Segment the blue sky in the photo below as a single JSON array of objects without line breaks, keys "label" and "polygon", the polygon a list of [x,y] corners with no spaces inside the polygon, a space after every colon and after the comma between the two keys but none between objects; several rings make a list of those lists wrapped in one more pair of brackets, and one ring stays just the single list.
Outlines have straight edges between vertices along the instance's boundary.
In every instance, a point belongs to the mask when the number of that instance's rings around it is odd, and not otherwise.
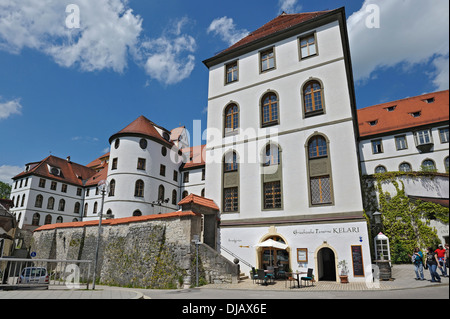
[{"label": "blue sky", "polygon": [[[73,161],[86,164],[102,154],[109,147],[108,138],[142,114],[168,130],[183,124],[192,132],[193,120],[202,120],[202,129],[206,128],[208,72],[202,61],[225,49],[242,36],[258,28],[284,11],[291,13],[317,11],[345,6],[346,10],[358,108],[434,91],[448,89],[449,47],[449,31],[448,0],[353,0],[343,1],[261,0],[229,1],[203,0],[150,0],[41,0],[0,0],[0,181],[7,181],[23,169],[25,163],[42,160],[50,154],[64,158],[70,155]],[[75,4],[79,7],[80,28],[67,29],[66,18],[76,12],[65,12],[68,4]],[[367,28],[368,18],[374,28]]]}]

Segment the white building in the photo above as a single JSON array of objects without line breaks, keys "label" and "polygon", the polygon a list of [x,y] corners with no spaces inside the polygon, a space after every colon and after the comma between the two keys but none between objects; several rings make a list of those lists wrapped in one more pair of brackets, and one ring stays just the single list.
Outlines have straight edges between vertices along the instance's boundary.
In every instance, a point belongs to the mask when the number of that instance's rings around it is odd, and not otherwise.
[{"label": "white building", "polygon": [[[357,135],[356,113],[344,8],[331,11],[296,14],[282,14],[224,51],[203,62],[209,69],[208,122],[208,138],[206,148],[206,197],[213,199],[221,209],[220,242],[224,254],[231,252],[258,268],[265,268],[273,264],[280,271],[313,269],[317,280],[339,280],[338,262],[346,260],[350,267],[349,277],[354,281],[364,281],[366,276],[371,275],[371,261],[366,222],[363,217],[356,139]],[[287,249],[258,248],[254,246],[270,238],[287,244]]]},{"label": "white building", "polygon": [[391,171],[434,171],[440,173],[449,173],[449,91],[446,90],[403,99],[372,106],[358,110],[358,121],[360,134],[359,143],[362,174],[369,174]]}]

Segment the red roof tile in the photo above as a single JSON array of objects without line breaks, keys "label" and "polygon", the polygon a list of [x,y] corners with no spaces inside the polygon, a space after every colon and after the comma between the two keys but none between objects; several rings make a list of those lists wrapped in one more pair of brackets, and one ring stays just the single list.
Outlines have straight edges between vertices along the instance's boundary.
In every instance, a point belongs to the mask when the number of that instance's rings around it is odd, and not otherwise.
[{"label": "red roof tile", "polygon": [[[34,163],[32,164],[37,164],[27,171],[22,172],[14,177],[12,179],[17,179],[25,176],[32,175],[37,175],[42,177],[51,179],[67,183],[78,185],[82,186],[82,181],[90,178],[96,174],[97,172],[94,170],[85,166],[63,159],[51,155],[46,158],[40,162]],[[60,169],[60,174],[57,175],[53,174],[49,171],[49,166]]]},{"label": "red roof tile", "polygon": [[182,149],[183,154],[188,157],[186,162],[183,167],[183,169],[185,169],[204,166],[205,164],[206,149],[206,145],[201,145],[199,146],[195,146],[188,148],[186,148]]},{"label": "red roof tile", "polygon": [[[449,90],[436,92],[371,106],[358,110],[357,113],[360,137],[375,135],[435,123],[441,122],[449,120]],[[432,103],[427,103],[427,100],[435,98]],[[420,116],[414,117],[413,114],[418,115],[420,111]],[[389,107],[392,111],[388,111]]]},{"label": "red roof tile", "polygon": [[[109,142],[111,143],[113,139],[117,136],[130,134],[134,135],[136,134],[155,139],[169,145],[174,145],[171,141],[165,140],[161,135],[156,129],[155,126],[157,126],[162,129],[165,130],[151,121],[142,115],[139,117],[123,129],[110,137]],[[170,133],[167,134],[170,136]]]},{"label": "red roof tile", "polygon": [[192,203],[207,207],[212,208],[219,211],[219,207],[215,204],[213,200],[193,194],[190,194],[179,202],[178,205],[182,206],[183,205],[187,204]]},{"label": "red roof tile", "polygon": [[332,10],[326,10],[324,11],[320,11],[314,12],[293,14],[289,14],[283,13],[261,27],[256,30],[252,32],[247,36],[225,50],[220,53],[232,50],[260,39],[264,38],[273,34],[290,28],[299,24],[317,17],[326,13],[330,12]]},{"label": "red roof tile", "polygon": [[[115,225],[131,223],[138,222],[142,222],[152,220],[189,216],[194,216],[199,215],[191,211],[179,211],[175,212],[140,216],[127,217],[123,218],[111,219],[102,220],[102,225]],[[34,230],[35,231],[48,230],[62,228],[73,228],[89,226],[95,226],[99,224],[99,220],[93,220],[93,221],[61,223],[44,225]]]}]

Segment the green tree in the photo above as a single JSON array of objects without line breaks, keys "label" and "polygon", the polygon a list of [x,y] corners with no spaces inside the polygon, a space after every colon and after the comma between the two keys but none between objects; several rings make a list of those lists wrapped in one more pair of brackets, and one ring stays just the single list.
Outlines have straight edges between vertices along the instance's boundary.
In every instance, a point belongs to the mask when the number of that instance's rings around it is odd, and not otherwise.
[{"label": "green tree", "polygon": [[6,183],[0,181],[0,198],[3,199],[9,199],[11,192],[12,186]]}]

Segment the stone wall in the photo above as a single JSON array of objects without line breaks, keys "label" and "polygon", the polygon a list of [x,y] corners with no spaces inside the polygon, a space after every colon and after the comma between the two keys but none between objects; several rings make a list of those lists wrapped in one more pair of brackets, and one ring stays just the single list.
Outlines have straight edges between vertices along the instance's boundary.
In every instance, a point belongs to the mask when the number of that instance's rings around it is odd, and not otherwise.
[{"label": "stone wall", "polygon": [[[134,287],[163,288],[176,288],[186,285],[195,284],[195,247],[192,243],[193,236],[201,233],[201,215],[190,212],[173,213],[107,220],[103,222],[97,272],[98,283],[112,285]],[[41,226],[34,232],[31,251],[37,252],[36,258],[67,260],[94,260],[97,242],[98,230],[98,224],[91,222],[76,222]],[[237,279],[238,273],[237,266],[227,260],[207,245],[208,253],[202,253],[201,267],[206,275],[207,282],[231,282]]]}]

